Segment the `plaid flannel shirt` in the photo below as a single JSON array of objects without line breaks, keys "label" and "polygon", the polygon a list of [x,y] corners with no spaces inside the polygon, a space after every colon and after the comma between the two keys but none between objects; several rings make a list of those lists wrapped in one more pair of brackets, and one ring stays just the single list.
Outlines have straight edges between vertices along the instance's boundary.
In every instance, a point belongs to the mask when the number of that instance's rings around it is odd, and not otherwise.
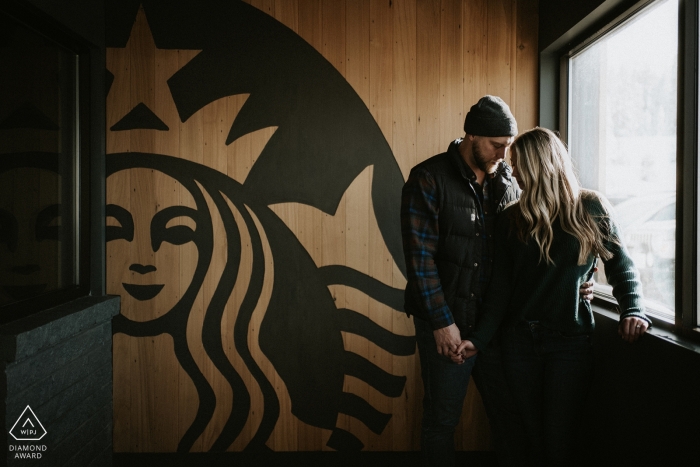
[{"label": "plaid flannel shirt", "polygon": [[[406,260],[408,280],[416,284],[415,290],[420,295],[413,297],[415,302],[425,310],[434,330],[454,324],[454,319],[445,299],[434,258],[436,257],[439,238],[438,223],[439,208],[437,194],[437,185],[431,173],[424,169],[415,169],[411,173],[403,189],[401,212],[401,221],[403,244]],[[479,270],[482,292],[486,287],[490,278],[492,254],[492,229],[495,212],[492,199],[489,195],[489,185],[486,181],[483,191],[473,178],[471,182],[477,194],[478,205],[487,207],[479,209],[482,227],[481,238],[484,243],[482,251],[482,266]]]},{"label": "plaid flannel shirt", "polygon": [[454,319],[445,299],[435,261],[439,239],[438,224],[439,207],[437,197],[437,188],[434,178],[428,171],[421,169],[413,169],[403,189],[401,212],[401,221],[403,244],[406,261],[408,280],[417,284],[416,289],[421,296],[414,298],[415,302],[426,310],[434,329],[445,327],[454,323]]}]

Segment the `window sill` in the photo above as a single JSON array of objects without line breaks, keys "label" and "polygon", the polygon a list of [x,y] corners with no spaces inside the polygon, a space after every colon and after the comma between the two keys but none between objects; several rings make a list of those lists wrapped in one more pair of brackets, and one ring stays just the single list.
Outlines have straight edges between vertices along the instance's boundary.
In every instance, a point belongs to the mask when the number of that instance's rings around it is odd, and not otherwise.
[{"label": "window sill", "polygon": [[[657,338],[700,354],[700,333],[697,329],[688,331],[682,335],[675,331],[673,324],[652,316],[653,326],[646,332]],[[620,314],[614,309],[614,305],[596,297],[591,304],[592,310],[597,314],[619,322]]]}]

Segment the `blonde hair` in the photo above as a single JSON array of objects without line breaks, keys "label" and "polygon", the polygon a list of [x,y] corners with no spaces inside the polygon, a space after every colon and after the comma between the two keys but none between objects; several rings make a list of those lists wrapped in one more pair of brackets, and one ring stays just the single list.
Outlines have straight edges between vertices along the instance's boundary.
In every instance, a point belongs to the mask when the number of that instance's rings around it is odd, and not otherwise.
[{"label": "blonde hair", "polygon": [[[515,156],[514,165],[524,185],[524,190],[519,202],[519,214],[516,223],[520,240],[526,243],[529,238],[534,239],[540,250],[540,262],[543,258],[549,264],[553,264],[549,251],[554,238],[552,226],[554,221],[558,219],[563,230],[578,239],[580,245],[578,264],[583,266],[590,254],[597,255],[606,260],[611,258],[612,254],[605,248],[604,243],[610,237],[609,218],[608,212],[598,221],[586,210],[581,198],[599,198],[595,192],[581,189],[573,169],[567,149],[561,140],[551,131],[544,128],[537,127],[517,136],[510,149]],[[605,200],[600,203],[605,207]]]}]

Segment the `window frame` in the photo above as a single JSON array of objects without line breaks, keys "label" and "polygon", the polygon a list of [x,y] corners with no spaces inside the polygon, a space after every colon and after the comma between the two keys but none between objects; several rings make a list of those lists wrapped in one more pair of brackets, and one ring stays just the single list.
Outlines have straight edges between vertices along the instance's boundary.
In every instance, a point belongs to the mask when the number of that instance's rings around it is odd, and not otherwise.
[{"label": "window frame", "polygon": [[[698,113],[698,73],[699,53],[698,0],[679,0],[677,133],[676,210],[675,319],[669,320],[653,315],[654,326],[700,343],[700,316],[697,311],[697,305],[700,301],[700,290],[698,286],[698,273],[700,262],[698,255],[699,209],[700,203],[698,188],[699,171],[698,162],[698,133],[700,133]],[[597,9],[540,54],[540,125],[558,130],[563,140],[568,143],[569,103],[569,58],[616,28],[656,0],[629,1],[623,0],[609,1],[601,8]],[[615,308],[616,302],[605,294],[596,292],[593,305],[609,310]]]},{"label": "window frame", "polygon": [[0,12],[40,34],[74,54],[76,58],[75,85],[75,149],[73,165],[75,176],[72,187],[76,213],[74,223],[74,250],[77,257],[73,260],[75,268],[75,284],[45,293],[0,307],[0,325],[4,325],[40,312],[91,294],[93,286],[91,267],[94,256],[91,237],[92,225],[91,199],[93,179],[91,161],[93,157],[94,147],[92,143],[96,129],[91,121],[94,114],[92,110],[92,63],[94,53],[89,43],[32,5],[12,2],[7,2],[0,7]]}]

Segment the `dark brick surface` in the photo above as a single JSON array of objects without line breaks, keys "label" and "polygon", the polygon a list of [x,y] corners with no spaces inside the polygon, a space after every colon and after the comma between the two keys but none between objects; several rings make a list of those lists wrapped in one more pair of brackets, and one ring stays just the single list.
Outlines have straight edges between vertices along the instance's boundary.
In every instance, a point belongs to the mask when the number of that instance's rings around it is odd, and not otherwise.
[{"label": "dark brick surface", "polygon": [[59,465],[87,466],[100,455],[101,455],[107,445],[111,445],[112,437],[112,433],[111,428],[106,427],[91,439],[86,441],[83,445],[74,455],[67,459],[61,459]]},{"label": "dark brick surface", "polygon": [[[94,393],[95,389],[105,385],[105,383],[111,383],[111,377],[112,367],[108,364],[97,369],[86,378],[65,389],[43,404],[29,404],[40,419],[45,425],[51,424],[82,403]],[[27,402],[23,402],[20,398],[17,403],[17,407],[26,407]],[[8,413],[10,413],[10,405],[8,401]]]},{"label": "dark brick surface", "polygon": [[[47,432],[46,436],[34,444],[45,445],[47,449],[40,460],[14,459],[13,453],[8,452],[8,465],[75,466],[110,466],[112,462],[112,339],[111,320],[118,310],[119,301],[111,298],[87,298],[50,310],[0,328],[0,374],[0,391],[3,401],[0,413],[8,431],[28,404],[32,408]],[[19,444],[8,434],[4,443]]]},{"label": "dark brick surface", "polygon": [[21,391],[25,388],[36,383],[52,373],[59,370],[84,354],[87,350],[100,351],[92,348],[99,345],[103,347],[102,352],[111,352],[111,321],[97,327],[84,331],[73,339],[61,343],[53,347],[45,349],[32,359],[26,359],[20,362],[8,364],[6,369],[7,379],[7,394],[10,395]]},{"label": "dark brick surface", "polygon": [[[112,431],[112,404],[111,402],[103,407],[89,419],[74,431],[58,444],[50,446],[51,452],[58,459],[68,459],[81,449],[81,447],[95,435],[105,429]],[[111,457],[111,448],[112,444],[110,435],[109,447]]]},{"label": "dark brick surface", "polygon": [[94,414],[104,406],[112,401],[112,388],[111,381],[104,386],[93,391],[91,395],[83,400],[79,405],[75,406],[64,414],[64,416],[56,420],[52,423],[50,428],[46,427],[48,432],[46,439],[46,443],[58,444],[72,433]]},{"label": "dark brick surface", "polygon": [[[53,368],[53,372],[45,378],[17,392],[12,393],[7,401],[7,407],[14,407],[30,405],[37,408],[45,404],[68,388],[76,384],[84,384],[83,381],[95,377],[94,373],[99,372],[101,378],[108,377],[111,382],[112,376],[111,372],[112,354],[101,347],[88,349],[85,354],[63,367]],[[107,370],[107,376],[103,374]]]}]

